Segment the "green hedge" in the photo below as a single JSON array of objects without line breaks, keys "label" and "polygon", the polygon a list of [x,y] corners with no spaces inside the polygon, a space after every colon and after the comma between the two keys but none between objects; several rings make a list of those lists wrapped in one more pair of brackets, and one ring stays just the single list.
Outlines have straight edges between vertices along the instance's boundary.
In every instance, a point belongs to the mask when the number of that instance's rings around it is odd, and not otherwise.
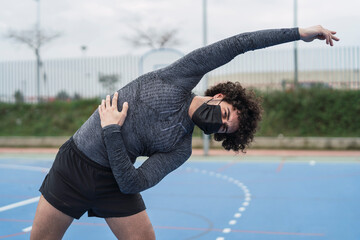
[{"label": "green hedge", "polygon": [[285,136],[306,136],[341,137],[356,137],[360,136],[360,91],[342,90],[337,90],[322,88],[315,88],[311,89],[302,89],[295,91],[285,92],[281,91],[262,94],[263,100],[264,115],[260,130],[258,133],[259,136],[277,136],[282,133]]},{"label": "green hedge", "polygon": [[79,100],[70,102],[58,101],[50,103],[32,104],[10,104],[0,103],[0,112],[2,120],[0,122],[0,136],[71,136],[88,118],[97,107],[99,104],[100,100],[96,99],[90,100]]},{"label": "green hedge", "polygon": [[[320,89],[305,89],[287,92],[280,91],[276,92],[258,93],[263,99],[264,116],[257,136],[277,136],[282,133],[285,136],[316,136],[339,137],[356,137],[360,136],[360,91],[344,91],[318,88]],[[59,101],[50,103],[32,104],[12,104],[0,103],[0,112],[1,116],[0,127],[0,136],[68,136],[73,134],[87,119],[97,107],[101,100],[95,99],[91,100],[80,100],[68,102]],[[194,132],[195,135],[200,135],[200,131],[196,128]]]}]

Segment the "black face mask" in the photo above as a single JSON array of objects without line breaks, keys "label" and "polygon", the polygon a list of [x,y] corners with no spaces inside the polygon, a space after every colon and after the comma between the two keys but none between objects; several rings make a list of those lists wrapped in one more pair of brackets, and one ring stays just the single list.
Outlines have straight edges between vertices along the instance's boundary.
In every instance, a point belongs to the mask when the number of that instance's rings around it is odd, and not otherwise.
[{"label": "black face mask", "polygon": [[208,102],[212,100],[211,98],[210,100],[202,104],[193,114],[192,119],[195,124],[202,130],[203,130],[205,134],[208,134],[217,133],[223,124],[222,122],[221,109],[219,105],[211,105],[207,104]]}]

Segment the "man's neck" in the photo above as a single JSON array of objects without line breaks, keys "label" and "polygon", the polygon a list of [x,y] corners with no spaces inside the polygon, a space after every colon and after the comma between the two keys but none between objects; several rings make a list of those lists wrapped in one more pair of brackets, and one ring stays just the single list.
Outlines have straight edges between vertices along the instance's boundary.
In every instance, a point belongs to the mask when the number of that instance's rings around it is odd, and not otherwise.
[{"label": "man's neck", "polygon": [[212,97],[206,96],[195,96],[192,101],[189,107],[188,113],[191,119],[193,115],[193,114],[196,110],[197,109],[205,102],[211,99],[212,99]]}]

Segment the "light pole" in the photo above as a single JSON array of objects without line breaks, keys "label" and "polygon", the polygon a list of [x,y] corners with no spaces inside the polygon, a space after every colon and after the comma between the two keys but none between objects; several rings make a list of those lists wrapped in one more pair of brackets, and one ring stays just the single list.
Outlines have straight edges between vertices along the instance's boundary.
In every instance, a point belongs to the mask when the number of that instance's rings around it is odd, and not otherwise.
[{"label": "light pole", "polygon": [[[203,46],[206,46],[207,44],[207,0],[203,0],[202,2],[203,8]],[[203,133],[203,144],[204,156],[207,156],[209,152],[209,135],[207,135]],[[207,89],[208,85],[208,81],[207,74],[203,77],[203,87],[204,91]]]},{"label": "light pole", "polygon": [[[294,41],[294,87],[297,88],[298,84],[298,52],[297,41]],[[297,22],[297,0],[294,0],[294,27],[297,27],[298,23]]]},{"label": "light pole", "polygon": [[80,48],[82,53],[82,57],[85,58],[86,56],[86,52],[88,47],[85,45],[81,45]]},{"label": "light pole", "polygon": [[37,13],[36,32],[36,44],[35,48],[36,60],[36,69],[37,87],[37,101],[40,102],[40,68],[41,64],[40,55],[40,17],[40,0],[35,0],[37,3]]},{"label": "light pole", "polygon": [[206,46],[207,44],[207,0],[203,0],[203,46]]}]

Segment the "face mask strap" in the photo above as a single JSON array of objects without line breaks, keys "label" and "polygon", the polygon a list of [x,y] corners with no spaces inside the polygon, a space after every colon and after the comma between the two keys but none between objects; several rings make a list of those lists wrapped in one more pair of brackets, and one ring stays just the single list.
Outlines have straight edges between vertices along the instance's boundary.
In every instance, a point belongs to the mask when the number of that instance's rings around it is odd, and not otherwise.
[{"label": "face mask strap", "polygon": [[224,99],[220,99],[220,100],[212,98],[213,99],[209,99],[209,100],[205,102],[206,104],[210,102],[211,101],[218,101],[220,102],[216,105],[220,105],[220,104],[223,100]]}]

